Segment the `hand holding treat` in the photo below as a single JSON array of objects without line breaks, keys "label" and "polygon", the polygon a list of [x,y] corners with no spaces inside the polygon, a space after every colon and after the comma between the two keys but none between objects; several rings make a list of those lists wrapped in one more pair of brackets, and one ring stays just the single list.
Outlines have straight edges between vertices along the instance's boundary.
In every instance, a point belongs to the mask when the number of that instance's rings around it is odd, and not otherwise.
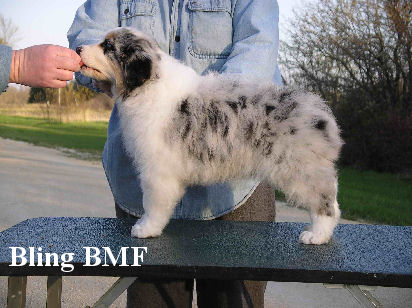
[{"label": "hand holding treat", "polygon": [[38,45],[19,50],[13,50],[13,52],[9,82],[16,83],[36,87],[62,88],[66,86],[66,82],[73,79],[73,72],[79,71],[81,59],[73,50],[63,47],[55,45]]}]

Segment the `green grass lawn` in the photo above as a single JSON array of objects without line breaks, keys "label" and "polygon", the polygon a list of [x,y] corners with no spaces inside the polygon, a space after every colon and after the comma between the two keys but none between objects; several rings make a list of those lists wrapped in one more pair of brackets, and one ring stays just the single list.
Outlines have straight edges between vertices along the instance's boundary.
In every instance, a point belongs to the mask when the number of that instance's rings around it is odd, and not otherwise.
[{"label": "green grass lawn", "polygon": [[[339,176],[338,199],[343,218],[351,220],[358,220],[371,223],[395,225],[412,225],[412,178],[395,174],[379,173],[372,171],[362,171],[346,167],[339,169]],[[276,191],[276,200],[285,201],[285,195],[280,191]]]},{"label": "green grass lawn", "polygon": [[[412,178],[402,177],[397,175],[378,173],[370,171],[361,171],[349,168],[340,168],[339,173],[339,188],[338,199],[342,212],[343,218],[356,220],[360,219],[368,222],[397,225],[412,225]],[[67,123],[49,122],[42,119],[0,115],[0,137],[26,141],[38,145],[53,147],[62,147],[95,154],[101,154],[106,138],[107,122]]]},{"label": "green grass lawn", "polygon": [[92,153],[92,154],[101,153],[106,139],[108,122],[82,122],[66,123],[52,122],[37,118],[33,118],[2,115],[0,113],[0,137],[29,142],[38,145],[50,147],[62,147]]},{"label": "green grass lawn", "polygon": [[349,168],[339,169],[339,184],[338,199],[342,212],[344,218],[351,219],[361,219],[370,222],[395,225],[412,225],[412,178],[398,175],[368,171],[361,171]]}]

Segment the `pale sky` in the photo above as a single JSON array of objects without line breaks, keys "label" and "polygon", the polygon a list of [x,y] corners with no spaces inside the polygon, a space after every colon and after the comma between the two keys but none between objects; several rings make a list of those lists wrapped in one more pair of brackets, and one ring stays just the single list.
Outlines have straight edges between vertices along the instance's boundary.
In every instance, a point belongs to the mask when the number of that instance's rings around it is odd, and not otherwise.
[{"label": "pale sky", "polygon": [[[43,44],[55,44],[68,47],[66,34],[71,24],[77,9],[84,1],[84,0],[13,0],[0,0],[0,14],[9,19],[19,28],[18,35],[20,39],[15,43],[14,48],[24,48],[32,45]],[[278,0],[280,11],[280,26],[281,28],[286,18],[289,18],[293,7],[299,6],[304,0]]]}]

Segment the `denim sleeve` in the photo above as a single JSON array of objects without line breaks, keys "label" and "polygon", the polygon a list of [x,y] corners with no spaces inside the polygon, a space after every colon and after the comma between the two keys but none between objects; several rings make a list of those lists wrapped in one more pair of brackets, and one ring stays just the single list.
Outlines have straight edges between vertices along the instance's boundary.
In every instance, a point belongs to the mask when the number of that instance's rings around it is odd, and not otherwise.
[{"label": "denim sleeve", "polygon": [[[67,34],[67,36],[69,43],[69,47],[74,50],[81,45],[85,45],[94,44],[102,40],[107,32],[112,29],[119,26],[119,17],[118,0],[88,0],[83,5],[78,8],[73,22]],[[91,79],[82,75],[79,72],[75,74],[76,80],[81,84],[86,86],[94,90],[96,90]]]},{"label": "denim sleeve", "polygon": [[9,46],[0,45],[0,93],[6,90],[8,85],[11,67],[12,54],[12,50]]},{"label": "denim sleeve", "polygon": [[220,70],[221,73],[235,74],[241,76],[253,76],[253,79],[271,80],[281,85],[281,78],[278,67],[277,62],[279,42],[279,30],[278,26],[279,18],[279,8],[276,0],[238,0],[235,5],[233,12],[233,43],[231,52],[226,62]]}]

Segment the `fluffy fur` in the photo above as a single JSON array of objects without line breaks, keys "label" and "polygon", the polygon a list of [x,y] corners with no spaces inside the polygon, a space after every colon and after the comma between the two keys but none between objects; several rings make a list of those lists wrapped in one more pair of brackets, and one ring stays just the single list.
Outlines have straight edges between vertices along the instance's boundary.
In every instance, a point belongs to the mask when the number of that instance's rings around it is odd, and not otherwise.
[{"label": "fluffy fur", "polygon": [[328,242],[340,216],[337,200],[337,176],[334,164],[338,157],[342,143],[336,122],[330,110],[319,96],[293,88],[282,88],[270,83],[250,83],[214,73],[202,76],[163,52],[152,39],[135,30],[120,27],[110,32],[101,44],[78,47],[83,63],[82,73],[99,81],[109,84],[119,110],[125,148],[128,154],[133,158],[134,166],[140,174],[143,192],[143,205],[145,213],[132,228],[132,236],[143,238],[159,236],[169,220],[177,203],[183,195],[187,186],[194,184],[207,184],[249,177],[265,180],[286,193],[289,202],[310,210],[312,225],[300,234],[300,241],[306,244],[322,244]]}]

